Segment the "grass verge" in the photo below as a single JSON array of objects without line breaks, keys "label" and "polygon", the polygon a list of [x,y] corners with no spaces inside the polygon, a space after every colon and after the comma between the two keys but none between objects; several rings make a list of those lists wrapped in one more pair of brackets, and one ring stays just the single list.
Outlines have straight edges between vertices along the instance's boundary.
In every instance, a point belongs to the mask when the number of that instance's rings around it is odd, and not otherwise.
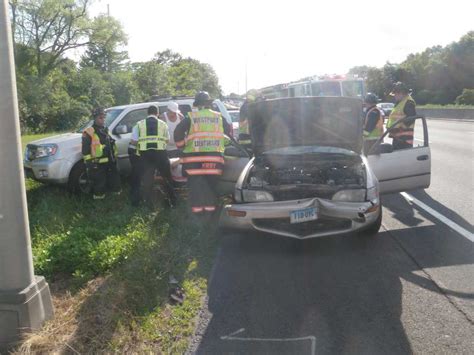
[{"label": "grass verge", "polygon": [[[31,180],[26,181],[32,243],[36,274],[46,276],[52,291],[55,315],[41,330],[27,335],[13,352],[17,354],[46,353],[100,353],[121,352],[182,353],[186,350],[195,325],[195,320],[206,292],[208,279],[218,243],[214,227],[210,224],[202,227],[194,223],[187,217],[184,203],[174,210],[160,209],[154,211],[133,208],[129,205],[126,194],[119,196],[108,196],[105,200],[95,201],[85,196],[72,196],[63,188],[44,185]],[[186,297],[183,305],[171,305],[168,300],[170,275],[176,278],[185,290]]]}]

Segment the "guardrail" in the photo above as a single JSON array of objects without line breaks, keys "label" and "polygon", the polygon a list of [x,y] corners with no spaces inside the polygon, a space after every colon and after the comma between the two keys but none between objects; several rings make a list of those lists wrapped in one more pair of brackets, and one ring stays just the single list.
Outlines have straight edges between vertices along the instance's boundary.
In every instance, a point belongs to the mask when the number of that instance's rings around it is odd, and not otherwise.
[{"label": "guardrail", "polygon": [[454,108],[450,109],[436,109],[420,108],[416,109],[418,115],[422,115],[428,118],[438,118],[455,119],[459,119],[474,120],[474,109],[458,109]]}]

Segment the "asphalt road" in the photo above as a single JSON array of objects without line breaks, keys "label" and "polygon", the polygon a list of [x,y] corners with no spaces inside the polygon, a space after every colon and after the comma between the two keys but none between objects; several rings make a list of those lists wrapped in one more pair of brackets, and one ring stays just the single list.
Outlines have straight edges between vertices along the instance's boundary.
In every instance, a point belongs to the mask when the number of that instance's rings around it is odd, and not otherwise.
[{"label": "asphalt road", "polygon": [[410,353],[427,354],[474,354],[474,243],[467,238],[473,230],[474,123],[430,120],[429,126],[432,155],[432,186],[425,191],[408,192],[412,196],[465,230],[464,236],[418,206],[411,203],[399,193],[384,197],[383,228],[375,238],[369,239],[358,236],[321,238],[303,242],[259,233],[222,235],[223,240],[210,281],[207,301],[201,313],[196,334],[189,351],[204,354],[244,353],[249,354],[405,354]]}]

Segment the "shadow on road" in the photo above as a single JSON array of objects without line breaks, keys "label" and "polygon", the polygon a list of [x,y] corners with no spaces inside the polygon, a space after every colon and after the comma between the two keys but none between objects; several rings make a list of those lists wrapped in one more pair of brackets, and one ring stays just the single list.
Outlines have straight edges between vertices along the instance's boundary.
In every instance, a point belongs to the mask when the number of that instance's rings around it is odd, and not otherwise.
[{"label": "shadow on road", "polygon": [[[210,282],[208,308],[213,317],[201,333],[202,338],[199,347],[195,350],[198,354],[225,353],[311,353],[310,343],[306,341],[286,341],[283,339],[314,336],[316,340],[316,353],[359,353],[370,354],[413,353],[412,349],[401,320],[402,308],[402,279],[435,293],[449,294],[466,299],[474,299],[474,294],[452,291],[438,288],[430,279],[414,274],[419,268],[400,248],[387,231],[372,239],[361,238],[357,236],[322,238],[304,242],[260,234],[240,235],[229,235],[224,238],[222,250],[216,266],[217,272]],[[426,253],[424,262],[433,266],[456,265],[460,263],[473,263],[474,255],[449,255],[442,259],[436,254]],[[435,226],[425,226],[397,231],[399,236],[424,238],[434,232]],[[242,341],[246,338],[270,339],[274,340]],[[240,330],[237,340],[231,335]]]}]

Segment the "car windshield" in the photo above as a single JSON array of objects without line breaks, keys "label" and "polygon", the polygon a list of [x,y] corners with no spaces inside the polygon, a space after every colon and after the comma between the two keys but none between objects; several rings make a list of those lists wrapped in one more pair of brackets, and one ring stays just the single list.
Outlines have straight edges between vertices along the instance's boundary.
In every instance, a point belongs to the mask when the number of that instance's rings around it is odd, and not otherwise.
[{"label": "car windshield", "polygon": [[228,111],[231,117],[232,121],[232,122],[236,123],[240,122],[239,121],[240,114],[239,111]]},{"label": "car windshield", "polygon": [[339,154],[353,156],[359,155],[352,151],[342,148],[326,146],[293,146],[291,147],[287,147],[274,149],[267,151],[262,154],[267,155],[290,155],[313,154]]},{"label": "car windshield", "polygon": [[[110,125],[118,116],[123,110],[124,109],[111,109],[106,111],[105,124],[106,127],[110,126]],[[93,120],[89,120],[84,124],[75,132],[80,133],[81,133],[88,127],[92,126],[93,122]]]}]

